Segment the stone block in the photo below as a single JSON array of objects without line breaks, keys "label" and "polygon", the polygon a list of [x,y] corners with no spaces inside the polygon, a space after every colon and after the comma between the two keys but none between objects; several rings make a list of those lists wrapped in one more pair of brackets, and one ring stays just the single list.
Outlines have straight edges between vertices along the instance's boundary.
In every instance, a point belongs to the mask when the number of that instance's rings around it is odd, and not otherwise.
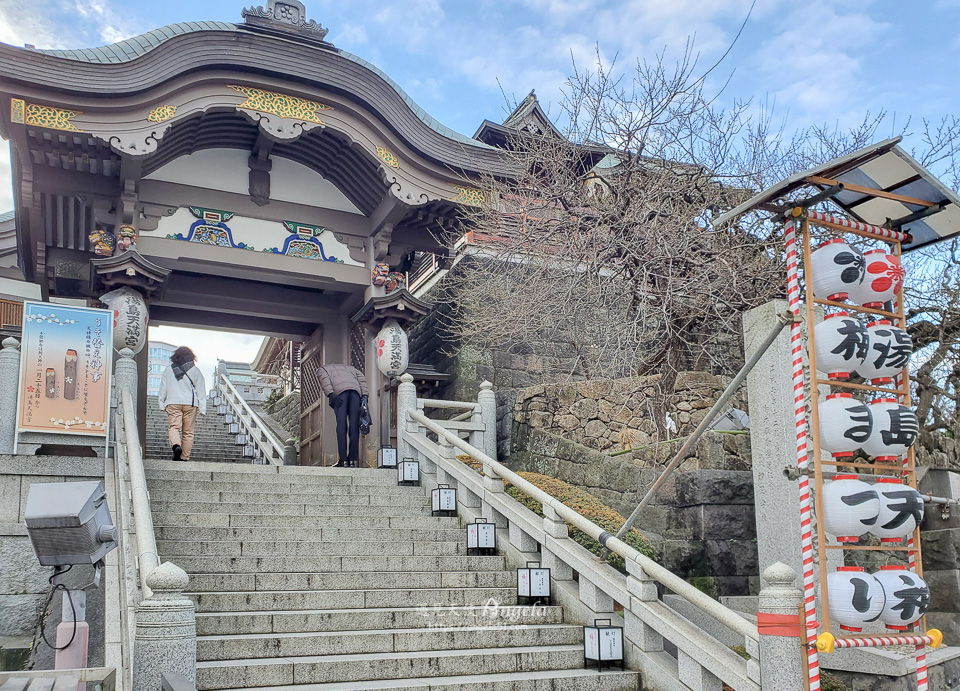
[{"label": "stone block", "polygon": [[924,571],[924,578],[931,591],[930,611],[941,612],[960,613],[960,570],[954,569],[952,570],[938,570]]},{"label": "stone block", "polygon": [[690,506],[700,504],[753,504],[754,498],[752,473],[747,471],[703,470],[698,472],[677,474],[676,479],[676,501],[679,506]]},{"label": "stone block", "polygon": [[44,593],[35,593],[33,594],[11,595],[0,595],[0,637],[32,636],[35,630],[38,619],[38,614],[43,605],[45,598]]},{"label": "stone block", "polygon": [[958,568],[958,543],[960,543],[960,529],[943,529],[941,530],[924,530],[921,535],[922,557],[924,572],[931,570],[950,570]]},{"label": "stone block", "polygon": [[42,593],[46,591],[48,584],[48,578],[53,570],[49,567],[40,566],[28,537],[12,536],[0,536],[0,595],[20,595]]},{"label": "stone block", "polygon": [[740,540],[751,540],[756,537],[756,530],[754,510],[753,506],[747,505],[721,505],[710,504],[699,507],[702,511],[699,537],[703,539]]},{"label": "stone block", "polygon": [[21,475],[2,475],[0,478],[0,523],[12,524],[20,522],[20,511],[21,479]]},{"label": "stone block", "polygon": [[686,574],[687,576],[706,575],[710,573],[704,549],[702,544],[684,540],[665,540],[662,549],[662,562],[663,566],[673,572]]},{"label": "stone block", "polygon": [[607,431],[607,427],[604,422],[594,419],[596,420],[591,420],[584,425],[584,435],[588,438],[595,439],[604,435]]},{"label": "stone block", "polygon": [[747,576],[757,573],[759,569],[756,546],[752,541],[716,540],[703,540],[704,551],[709,573],[714,576]]},{"label": "stone block", "polygon": [[599,404],[595,399],[584,398],[577,401],[569,407],[569,413],[583,420],[589,420],[597,417],[599,410]]}]

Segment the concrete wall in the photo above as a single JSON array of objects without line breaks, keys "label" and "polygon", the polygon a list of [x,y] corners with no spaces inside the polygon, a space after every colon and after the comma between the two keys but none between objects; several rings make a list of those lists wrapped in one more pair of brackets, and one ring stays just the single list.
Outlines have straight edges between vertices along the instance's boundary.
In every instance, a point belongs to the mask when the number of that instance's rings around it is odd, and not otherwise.
[{"label": "concrete wall", "polygon": [[[38,614],[46,596],[53,567],[41,567],[34,552],[23,521],[26,499],[32,483],[104,480],[104,460],[97,458],[0,456],[0,646],[8,649],[21,648],[32,640],[37,626]],[[87,620],[90,625],[88,661],[90,667],[102,666],[104,662],[104,588],[87,589]],[[61,593],[57,592],[51,604],[44,630],[49,641],[54,642],[61,615]],[[69,587],[82,588],[93,580],[93,567],[75,567],[61,579]],[[36,652],[36,669],[53,669],[53,651],[41,641]]]}]

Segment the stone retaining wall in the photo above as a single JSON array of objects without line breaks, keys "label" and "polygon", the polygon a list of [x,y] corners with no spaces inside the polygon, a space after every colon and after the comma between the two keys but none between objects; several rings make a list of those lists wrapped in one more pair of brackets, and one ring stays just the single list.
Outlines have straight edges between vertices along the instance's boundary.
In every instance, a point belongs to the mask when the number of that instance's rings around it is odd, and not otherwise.
[{"label": "stone retaining wall", "polygon": [[295,391],[269,406],[265,406],[265,409],[272,419],[276,422],[291,436],[298,439],[300,438],[300,430],[301,396],[299,391]]}]

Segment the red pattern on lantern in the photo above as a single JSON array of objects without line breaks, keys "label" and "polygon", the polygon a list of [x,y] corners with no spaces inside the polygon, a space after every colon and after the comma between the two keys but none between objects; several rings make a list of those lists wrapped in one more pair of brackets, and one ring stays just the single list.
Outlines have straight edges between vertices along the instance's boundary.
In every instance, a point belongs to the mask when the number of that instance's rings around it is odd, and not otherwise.
[{"label": "red pattern on lantern", "polygon": [[868,307],[879,308],[885,303],[900,294],[904,281],[905,271],[901,265],[900,258],[881,249],[874,249],[863,254],[866,263],[864,279],[859,287],[851,291],[850,298]]}]

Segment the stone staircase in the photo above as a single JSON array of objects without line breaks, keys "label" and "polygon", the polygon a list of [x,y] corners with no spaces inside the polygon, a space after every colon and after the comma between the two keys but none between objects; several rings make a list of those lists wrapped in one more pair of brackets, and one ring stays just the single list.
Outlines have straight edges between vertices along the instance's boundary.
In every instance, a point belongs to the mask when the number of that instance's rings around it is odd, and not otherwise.
[{"label": "stone staircase", "polygon": [[190,595],[197,605],[198,653],[197,686],[200,691],[223,689],[319,691],[378,689],[453,689],[601,691],[638,690],[640,680],[635,672],[584,670],[582,627],[565,623],[562,607],[516,607],[516,570],[508,569],[504,556],[465,556],[465,535],[458,518],[430,517],[429,498],[421,487],[397,487],[394,473],[383,470],[230,465],[194,462],[147,461],[146,469],[161,561],[171,560],[190,574]]},{"label": "stone staircase", "polygon": [[[242,448],[235,443],[235,435],[230,434],[222,416],[216,414],[216,408],[208,400],[207,415],[198,415],[195,430],[195,439],[190,461],[203,462],[236,463],[249,463],[251,459],[243,459]],[[147,397],[147,418],[146,457],[157,459],[172,459],[172,452],[168,438],[168,421],[166,413],[160,410],[157,397]]]}]

